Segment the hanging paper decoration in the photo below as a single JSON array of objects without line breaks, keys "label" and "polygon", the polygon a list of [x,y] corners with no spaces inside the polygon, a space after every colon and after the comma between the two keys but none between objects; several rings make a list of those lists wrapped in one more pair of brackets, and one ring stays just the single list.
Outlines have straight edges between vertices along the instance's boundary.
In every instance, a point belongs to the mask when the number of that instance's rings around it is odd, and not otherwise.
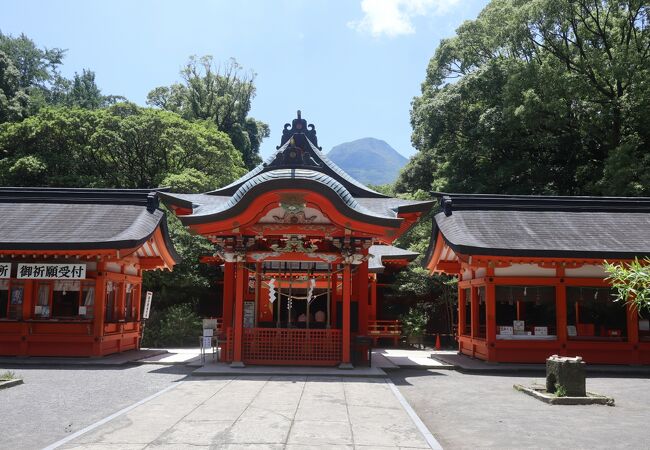
[{"label": "hanging paper decoration", "polygon": [[268,284],[269,292],[269,302],[273,304],[274,303],[276,299],[275,284],[275,279],[273,278],[272,277]]},{"label": "hanging paper decoration", "polygon": [[315,278],[311,278],[309,282],[309,287],[307,293],[307,302],[310,303],[313,299],[313,293],[316,282]]}]

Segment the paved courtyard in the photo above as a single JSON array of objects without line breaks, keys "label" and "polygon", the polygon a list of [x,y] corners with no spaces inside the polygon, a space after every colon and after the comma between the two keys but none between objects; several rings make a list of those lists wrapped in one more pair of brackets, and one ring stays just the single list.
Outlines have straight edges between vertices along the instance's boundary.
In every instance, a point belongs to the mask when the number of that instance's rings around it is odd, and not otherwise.
[{"label": "paved courtyard", "polygon": [[62,448],[75,449],[92,449],[115,448],[125,449],[208,448],[302,449],[315,448],[367,449],[430,448],[427,442],[396,397],[387,381],[383,379],[304,377],[242,377],[231,379],[189,379],[177,387],[141,405],[68,443]]},{"label": "paved courtyard", "polygon": [[647,430],[650,419],[650,382],[649,378],[588,376],[586,390],[615,397],[616,407],[596,405],[582,406],[549,405],[513,389],[513,384],[543,383],[543,376],[525,376],[464,374],[454,371],[403,370],[391,373],[391,378],[432,434],[445,449],[478,448],[610,449],[615,448],[650,449],[650,435]]},{"label": "paved courtyard", "polygon": [[365,449],[427,448],[438,441],[445,449],[472,448],[649,448],[647,428],[650,406],[650,381],[649,377],[591,375],[588,379],[588,390],[615,397],[616,406],[554,406],[545,404],[514,390],[512,384],[542,383],[542,375],[463,374],[452,370],[403,369],[388,371],[391,381],[381,378],[296,375],[265,376],[193,377],[189,366],[149,364],[111,367],[40,367],[33,365],[10,368],[25,379],[25,384],[0,391],[0,418],[3,428],[0,438],[0,450],[40,449],[57,442],[61,448],[94,449],[275,448],[297,449],[318,448]]},{"label": "paved courtyard", "polygon": [[143,399],[186,378],[191,369],[181,366],[141,365],[129,365],[117,367],[59,366],[40,367],[35,365],[0,365],[0,373],[9,370],[25,380],[23,385],[0,390],[0,450],[29,450],[42,448]]}]

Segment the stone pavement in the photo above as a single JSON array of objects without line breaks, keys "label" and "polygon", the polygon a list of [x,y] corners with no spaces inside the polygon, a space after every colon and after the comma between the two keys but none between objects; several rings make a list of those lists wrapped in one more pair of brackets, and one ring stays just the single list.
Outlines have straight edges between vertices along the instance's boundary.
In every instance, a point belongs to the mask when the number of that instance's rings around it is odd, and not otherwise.
[{"label": "stone pavement", "polygon": [[[431,359],[447,365],[455,370],[466,373],[477,373],[508,374],[527,373],[544,375],[546,370],[546,363],[538,364],[500,363],[488,362],[455,352],[430,352]],[[587,373],[623,376],[633,376],[635,375],[650,376],[650,366],[646,365],[615,365],[593,364],[587,363],[586,369]]]},{"label": "stone pavement", "polygon": [[241,377],[234,378],[206,379],[188,379],[175,388],[111,420],[65,444],[62,448],[73,449],[106,449],[110,448],[131,449],[214,448],[296,449],[329,448],[377,450],[406,448],[417,449],[431,448],[426,439],[426,429],[421,432],[393,390],[394,386],[386,379],[288,376],[282,377]]},{"label": "stone pavement", "polygon": [[166,349],[139,349],[137,350],[130,350],[120,353],[113,354],[101,357],[26,357],[4,356],[0,357],[0,366],[26,365],[43,366],[119,366],[154,357],[167,353]]},{"label": "stone pavement", "polygon": [[388,369],[393,368],[410,368],[433,369],[453,369],[455,365],[436,359],[432,359],[432,353],[439,355],[455,355],[458,351],[442,350],[420,350],[392,348],[379,348],[373,351],[373,360],[384,358],[394,367],[382,367],[380,361],[376,361],[379,367]]},{"label": "stone pavement", "polygon": [[136,362],[147,364],[160,364],[164,365],[187,364],[196,361],[200,361],[200,347],[191,347],[189,348],[178,348],[156,349],[148,349],[153,351],[157,350],[161,352],[155,355],[140,359]]}]

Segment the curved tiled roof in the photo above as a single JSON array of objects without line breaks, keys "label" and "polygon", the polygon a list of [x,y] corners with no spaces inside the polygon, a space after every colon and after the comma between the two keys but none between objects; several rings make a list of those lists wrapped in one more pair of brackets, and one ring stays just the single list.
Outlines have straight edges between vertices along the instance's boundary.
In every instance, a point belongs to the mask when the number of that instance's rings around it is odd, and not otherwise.
[{"label": "curved tiled roof", "polygon": [[417,212],[421,213],[428,212],[433,204],[433,201],[415,201],[392,198],[369,188],[353,178],[329,159],[318,147],[315,128],[304,120],[298,111],[298,117],[292,121],[292,125],[286,124],[281,139],[281,146],[264,162],[242,177],[224,187],[202,194],[183,194],[161,193],[161,197],[168,204],[193,211],[188,215],[179,215],[181,221],[187,225],[203,223],[233,216],[243,211],[250,202],[251,192],[261,193],[277,189],[300,189],[313,190],[326,196],[341,207],[345,214],[352,218],[398,228],[402,222],[401,213]]},{"label": "curved tiled roof", "polygon": [[181,221],[186,224],[201,223],[207,220],[217,220],[235,215],[245,208],[257,192],[286,188],[298,188],[303,187],[322,194],[346,209],[349,216],[375,223],[380,223],[393,227],[398,227],[402,221],[396,215],[367,208],[360,204],[343,184],[322,172],[308,169],[296,168],[283,168],[260,173],[241,184],[235,193],[231,197],[219,196],[219,201],[201,203],[213,195],[204,194],[194,196],[163,193],[163,198],[173,204],[175,196],[186,202],[195,205],[193,214],[188,216],[180,216]]},{"label": "curved tiled roof", "polygon": [[470,255],[482,255],[536,257],[595,258],[630,258],[650,255],[650,198],[586,197],[558,197],[440,194],[442,211],[435,215],[434,233],[426,260],[431,258],[438,232],[442,234],[444,240],[455,252]]},{"label": "curved tiled roof", "polygon": [[371,273],[381,273],[385,270],[384,261],[387,260],[401,260],[412,261],[420,254],[394,246],[388,245],[373,245],[367,250],[371,257],[368,262],[368,268]]},{"label": "curved tiled roof", "polygon": [[[336,180],[343,185],[356,197],[384,198],[389,197],[367,187],[349,175],[334,163],[309,140],[305,137],[304,139],[309,146],[308,151],[318,166],[301,167],[322,172]],[[273,164],[277,157],[291,144],[288,140],[283,146],[279,147],[277,151],[272,155],[263,163],[259,165],[245,175],[226,186],[206,193],[206,194],[219,196],[232,195],[246,182],[259,174],[272,171],[278,169]]]},{"label": "curved tiled roof", "polygon": [[37,188],[0,188],[0,248],[12,250],[78,250],[135,248],[141,245],[150,238],[160,225],[169,251],[175,259],[180,260],[177,255],[169,238],[164,212],[157,208],[157,193],[145,190],[80,189]]}]

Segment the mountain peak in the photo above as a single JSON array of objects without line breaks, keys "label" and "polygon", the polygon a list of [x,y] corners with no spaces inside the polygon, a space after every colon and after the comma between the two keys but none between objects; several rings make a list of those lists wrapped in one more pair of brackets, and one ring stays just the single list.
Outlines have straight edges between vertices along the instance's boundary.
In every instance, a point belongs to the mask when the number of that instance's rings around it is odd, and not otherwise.
[{"label": "mountain peak", "polygon": [[367,137],[344,143],[334,146],[327,155],[332,161],[353,177],[362,183],[376,185],[392,183],[396,180],[402,167],[409,161],[384,141],[373,137]]}]

